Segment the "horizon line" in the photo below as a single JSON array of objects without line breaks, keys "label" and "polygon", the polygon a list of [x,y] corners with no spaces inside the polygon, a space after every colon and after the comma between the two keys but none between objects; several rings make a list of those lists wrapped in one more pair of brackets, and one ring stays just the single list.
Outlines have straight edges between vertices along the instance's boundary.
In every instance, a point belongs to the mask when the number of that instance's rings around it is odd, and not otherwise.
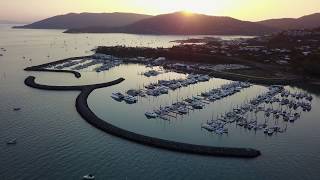
[{"label": "horizon line", "polygon": [[251,21],[253,20],[247,20],[239,18],[236,18],[232,16],[215,15],[211,14],[194,12],[190,11],[181,10],[179,11],[174,11],[166,13],[152,14],[147,13],[129,12],[114,11],[112,12],[85,12],[87,11],[79,12],[71,12],[58,14],[45,17],[41,18],[38,18],[34,20],[26,21],[11,20],[5,19],[0,19],[0,23],[2,21],[4,21],[21,24],[25,24],[32,23],[47,19],[53,17],[57,16],[61,16],[71,14],[86,14],[84,13],[91,14],[104,14],[121,13],[134,14],[152,16],[156,16],[169,14],[187,12],[192,14],[196,14],[203,15],[217,17],[228,17],[243,21],[257,22],[269,20],[280,19],[298,19],[302,17],[315,14],[319,14],[320,12],[316,12],[308,14],[298,16],[294,17],[277,17],[259,20]]}]

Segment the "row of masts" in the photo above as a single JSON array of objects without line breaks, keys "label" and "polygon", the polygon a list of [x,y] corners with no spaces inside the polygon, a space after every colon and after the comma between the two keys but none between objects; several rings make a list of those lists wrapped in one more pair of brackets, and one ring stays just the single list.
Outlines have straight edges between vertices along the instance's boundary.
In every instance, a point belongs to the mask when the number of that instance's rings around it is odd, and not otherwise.
[{"label": "row of masts", "polygon": [[[232,109],[219,117],[215,119],[208,120],[206,123],[202,124],[202,128],[212,131],[216,132],[217,124],[223,124],[224,130],[226,125],[234,123],[238,126],[242,127],[249,130],[263,130],[265,134],[272,135],[277,132],[282,133],[287,130],[287,124],[285,127],[281,127],[276,123],[273,125],[268,124],[269,119],[271,118],[277,122],[281,118],[285,122],[290,122],[292,123],[298,120],[301,116],[301,112],[306,111],[311,111],[311,106],[312,96],[308,94],[300,92],[298,93],[290,93],[289,91],[285,90],[283,86],[270,86],[268,92],[260,95],[246,103],[242,104],[239,108],[238,106]],[[257,114],[262,112],[264,116],[264,122],[260,123]],[[295,101],[297,94],[299,97],[299,102]],[[249,118],[249,114],[254,114],[254,118]],[[282,103],[284,102],[291,102],[295,105],[291,105],[291,103]],[[221,134],[221,127],[217,134]],[[278,106],[278,109],[277,109],[273,106]]]}]

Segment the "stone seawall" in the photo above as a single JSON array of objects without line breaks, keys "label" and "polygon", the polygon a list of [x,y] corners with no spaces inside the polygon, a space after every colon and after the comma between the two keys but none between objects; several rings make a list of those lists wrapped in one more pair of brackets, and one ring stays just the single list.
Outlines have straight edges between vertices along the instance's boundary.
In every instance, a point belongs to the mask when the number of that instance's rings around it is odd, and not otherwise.
[{"label": "stone seawall", "polygon": [[74,74],[74,75],[76,78],[80,78],[82,74],[76,71],[70,70],[62,70],[46,69],[45,67],[49,66],[53,66],[59,64],[72,60],[74,60],[86,58],[90,58],[92,56],[82,56],[80,57],[74,57],[61,60],[56,61],[43,64],[34,66],[28,67],[23,70],[27,71],[31,71],[46,72],[55,72],[70,73]]},{"label": "stone seawall", "polygon": [[92,91],[98,88],[102,88],[114,85],[121,83],[125,79],[121,78],[114,81],[109,82],[100,84],[79,86],[53,86],[37,84],[35,81],[35,77],[30,76],[25,80],[25,84],[28,86],[39,89],[51,90],[66,91],[81,91],[80,95],[76,98],[76,108],[78,112],[88,123],[97,128],[110,134],[138,143],[159,148],[180,152],[196,154],[204,155],[219,156],[232,157],[249,158],[253,158],[261,155],[260,151],[254,149],[248,148],[217,147],[198,145],[189,144],[166,140],[148,136],[141,135],[115,126],[101,119],[94,114],[89,107],[87,101],[88,97]]}]

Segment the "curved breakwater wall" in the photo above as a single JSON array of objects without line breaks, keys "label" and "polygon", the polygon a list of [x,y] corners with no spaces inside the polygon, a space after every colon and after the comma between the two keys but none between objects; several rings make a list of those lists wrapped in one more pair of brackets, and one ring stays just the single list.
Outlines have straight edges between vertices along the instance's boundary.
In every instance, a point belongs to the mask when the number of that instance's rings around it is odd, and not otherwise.
[{"label": "curved breakwater wall", "polygon": [[57,72],[70,73],[74,74],[74,75],[76,78],[80,78],[82,74],[76,71],[70,70],[62,70],[46,69],[45,67],[49,66],[53,66],[59,64],[72,60],[82,59],[85,58],[89,58],[93,56],[82,56],[80,57],[74,57],[61,60],[56,61],[43,64],[34,66],[28,67],[23,70],[27,71],[31,71],[46,72]]},{"label": "curved breakwater wall", "polygon": [[115,126],[101,119],[94,114],[89,107],[87,101],[88,97],[92,91],[98,88],[102,88],[114,85],[121,83],[125,79],[121,78],[110,82],[99,84],[79,86],[53,86],[37,84],[35,81],[35,77],[30,76],[24,81],[27,86],[39,89],[51,90],[66,91],[81,91],[80,95],[76,98],[76,108],[78,112],[88,123],[97,128],[110,134],[138,143],[159,148],[180,152],[196,154],[204,155],[219,156],[231,157],[252,158],[262,155],[259,150],[248,148],[215,147],[211,146],[196,145],[171,141],[143,135],[132,132]]}]

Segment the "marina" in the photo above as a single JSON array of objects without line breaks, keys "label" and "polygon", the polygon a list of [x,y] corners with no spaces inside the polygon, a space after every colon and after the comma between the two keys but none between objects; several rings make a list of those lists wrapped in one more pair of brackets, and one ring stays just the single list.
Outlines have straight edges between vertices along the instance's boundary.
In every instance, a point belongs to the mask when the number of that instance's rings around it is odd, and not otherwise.
[{"label": "marina", "polygon": [[47,65],[48,66],[44,65],[41,67],[45,69],[56,70],[63,70],[80,71],[91,67],[95,67],[94,68],[93,70],[99,73],[99,72],[106,71],[116,66],[118,66],[123,62],[119,58],[115,58],[115,57],[98,54],[94,54],[94,55],[86,57],[73,58],[62,61],[62,63],[51,64]]},{"label": "marina", "polygon": [[[283,86],[270,86],[269,91],[265,94],[259,95],[255,98],[249,101],[249,103],[245,103],[240,106],[234,107],[232,111],[226,113],[219,118],[213,119],[202,125],[203,128],[209,131],[214,131],[218,134],[221,134],[221,129],[225,129],[225,124],[235,123],[239,126],[249,130],[255,130],[253,131],[262,130],[266,134],[270,136],[274,133],[284,133],[287,129],[287,124],[284,125],[284,127],[280,127],[281,122],[278,121],[281,116],[284,122],[288,122],[288,121],[292,123],[301,118],[301,111],[311,111],[311,106],[312,96],[308,94],[304,93],[290,93],[289,91],[285,90]],[[260,111],[264,114],[264,118],[259,120],[257,115]],[[293,99],[287,99],[290,95]],[[249,117],[254,117],[256,118],[249,119]],[[294,100],[299,100],[298,102]],[[283,99],[279,98],[283,97]]]},{"label": "marina", "polygon": [[[135,142],[146,145],[169,150],[193,154],[213,156],[235,157],[240,158],[254,158],[260,156],[261,152],[258,150],[250,148],[219,147],[199,145],[190,144],[172,141],[143,135],[126,130],[113,125],[104,120],[101,119],[94,114],[89,107],[87,103],[88,97],[92,91],[99,88],[103,88],[115,85],[122,83],[125,79],[122,78],[112,81],[101,84],[88,85],[80,86],[54,86],[38,84],[35,81],[35,77],[30,76],[25,80],[25,84],[30,87],[39,89],[48,90],[55,90],[62,91],[60,90],[71,91],[77,90],[81,91],[80,95],[76,98],[76,108],[79,114],[89,123],[99,129],[116,136]],[[126,100],[126,97],[123,98]]]},{"label": "marina", "polygon": [[194,84],[201,82],[205,82],[210,80],[210,77],[207,75],[191,74],[184,79],[164,80],[159,80],[158,83],[153,83],[143,86],[146,88],[135,90],[136,89],[131,89],[127,91],[127,94],[134,96],[146,97],[147,95],[156,97],[164,94],[168,94],[170,90],[174,91],[179,89],[183,87],[187,87]]},{"label": "marina", "polygon": [[[247,88],[251,86],[249,83],[237,82],[232,82],[234,83],[225,84],[220,87],[222,88],[213,89],[208,92],[204,92],[200,94],[204,97],[194,96],[191,98],[184,99],[183,101],[174,103],[170,106],[160,107],[161,108],[153,111],[159,116],[156,116],[166,120],[170,118],[164,116],[170,116],[170,113],[178,114],[180,115],[184,115],[189,113],[189,110],[204,109],[205,105],[220,99],[233,95],[238,92],[240,92],[243,88]],[[194,75],[190,76],[194,78]],[[197,76],[200,77],[202,76]]]},{"label": "marina", "polygon": [[[248,99],[235,107],[231,107],[231,111],[217,113],[217,118],[213,117],[200,125],[201,128],[219,135],[230,134],[228,127],[232,122],[238,126],[246,129],[255,131],[260,130],[270,136],[276,133],[284,133],[287,129],[287,124],[280,126],[278,121],[281,117],[284,122],[289,122],[293,123],[301,117],[301,111],[311,111],[311,106],[312,96],[308,94],[300,92],[291,93],[290,91],[284,89],[284,86],[276,85],[268,86],[269,91],[254,98]],[[181,117],[187,116],[192,112],[196,110],[198,111],[204,109],[210,104],[240,92],[244,89],[249,88],[253,85],[248,82],[233,81],[207,91],[203,91],[185,98],[181,98],[181,101],[172,102],[170,106],[168,102],[158,108],[143,113],[147,119],[154,119],[158,118],[167,121]],[[177,78],[166,80],[159,77],[157,81],[143,86],[143,89],[130,89],[125,92],[113,92],[110,96],[113,100],[131,105],[136,104],[143,98],[149,98],[148,96],[156,98],[162,95],[167,95],[172,91],[180,91],[181,88],[189,88],[189,86],[199,86],[199,83],[209,82],[212,77],[205,74],[196,74],[193,73],[184,75],[184,78]],[[57,63],[39,66],[45,69],[58,70],[79,70],[87,69],[87,71],[94,71],[98,73],[102,71],[108,71],[112,68],[125,63],[129,64],[133,64],[137,63],[146,68],[154,67],[163,68],[168,65],[162,63],[166,60],[164,58],[146,59],[142,57],[125,59],[113,57],[114,56],[100,54],[96,54],[87,57],[71,58],[62,61],[62,63]],[[248,68],[244,66],[232,65],[216,65],[214,70],[221,69],[229,69]],[[160,75],[159,71],[153,70],[149,70],[142,74],[147,78]],[[170,68],[184,67],[186,65],[180,64],[173,64]],[[264,119],[257,118],[260,111],[264,114]],[[197,65],[196,68],[201,69],[206,69],[201,65]],[[98,66],[91,69],[88,67],[103,64],[102,66]],[[167,71],[161,75],[166,76],[170,71]],[[171,73],[179,74],[179,72],[171,71]]]},{"label": "marina", "polygon": [[[162,80],[185,79],[188,75],[179,73],[174,70],[147,78],[140,73],[151,70],[146,64],[122,64],[99,73],[95,72],[95,65],[79,71],[82,77],[76,79],[73,74],[45,72],[22,71],[24,68],[71,57],[92,55],[91,49],[99,45],[107,45],[124,44],[132,46],[172,46],[171,40],[180,39],[187,39],[187,37],[173,37],[141,36],[121,34],[99,35],[77,35],[67,36],[59,31],[26,30],[25,35],[21,36],[2,30],[0,46],[8,49],[0,61],[1,77],[1,132],[1,165],[0,174],[5,174],[9,179],[80,179],[91,172],[97,178],[114,178],[153,179],[153,177],[179,179],[186,177],[191,179],[202,178],[214,179],[233,178],[245,179],[248,175],[257,179],[313,179],[319,175],[315,167],[319,165],[318,150],[319,140],[318,126],[319,92],[317,88],[301,85],[289,86],[285,85],[284,89],[295,95],[309,94],[313,97],[311,103],[306,98],[298,100],[289,95],[289,103],[281,109],[290,112],[290,101],[310,103],[312,107],[309,112],[301,107],[297,108],[300,117],[292,123],[284,121],[280,114],[278,122],[283,133],[273,132],[271,137],[264,133],[265,129],[257,130],[245,128],[233,123],[223,126],[229,131],[220,135],[200,127],[211,120],[216,120],[256,98],[268,92],[268,86],[252,83],[250,87],[230,96],[205,104],[204,108],[191,110],[187,114],[170,117],[170,122],[160,118],[148,119],[145,113],[194,97],[204,97],[200,94],[233,82],[213,76],[207,81],[168,91],[167,95],[139,97],[136,104],[119,103],[112,98],[112,93],[120,92],[124,94],[131,89],[144,89],[144,86]],[[88,105],[94,114],[101,119],[126,130],[144,135],[178,142],[221,147],[250,147],[260,150],[262,155],[254,159],[219,158],[178,153],[140,145],[105,133],[90,125],[79,115],[74,106],[78,91],[46,91],[29,88],[23,84],[23,80],[30,75],[36,76],[38,84],[59,85],[78,85],[104,83],[122,77],[127,80],[122,83],[111,87],[98,89],[92,92],[88,98]],[[265,111],[257,112],[258,125],[265,122]],[[274,127],[276,118],[271,111],[267,126]],[[17,145],[10,146],[5,143],[13,138],[17,138]],[[248,122],[256,119],[254,109],[249,115]],[[271,104],[265,102],[259,105],[268,109]],[[272,109],[279,110],[279,102],[275,102]],[[15,107],[23,109],[17,112],[12,111]],[[282,99],[280,92],[275,98]],[[212,171],[219,171],[219,174],[213,175]],[[290,115],[296,114],[293,107]],[[224,125],[217,122],[217,127]],[[238,171],[230,170],[231,166]],[[11,39],[3,38],[10,35]]]}]

